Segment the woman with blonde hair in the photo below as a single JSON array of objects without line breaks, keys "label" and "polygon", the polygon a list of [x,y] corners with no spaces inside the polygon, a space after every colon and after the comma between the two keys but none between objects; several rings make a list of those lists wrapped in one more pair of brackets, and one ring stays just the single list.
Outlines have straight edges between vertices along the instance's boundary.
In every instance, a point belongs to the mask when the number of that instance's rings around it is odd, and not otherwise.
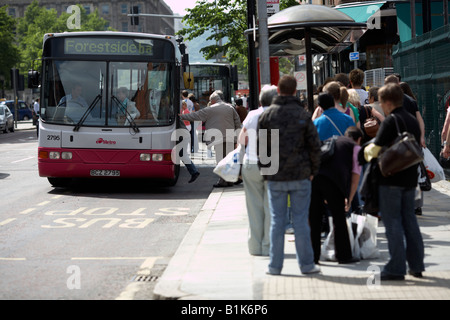
[{"label": "woman with blonde hair", "polygon": [[[340,111],[352,117],[353,121],[356,123],[355,115],[350,107],[346,106],[349,98],[349,95],[347,89],[337,81],[332,81],[324,86],[323,91],[328,93],[333,96],[335,103],[335,108]],[[312,117],[313,120],[319,117],[323,112],[323,110],[319,105],[316,109]]]}]

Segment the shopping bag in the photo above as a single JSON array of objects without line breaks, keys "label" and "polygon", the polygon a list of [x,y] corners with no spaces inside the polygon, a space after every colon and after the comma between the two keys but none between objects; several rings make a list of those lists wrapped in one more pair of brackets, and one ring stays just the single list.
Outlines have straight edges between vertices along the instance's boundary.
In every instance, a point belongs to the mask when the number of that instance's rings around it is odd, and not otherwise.
[{"label": "shopping bag", "polygon": [[444,171],[442,167],[439,163],[437,159],[436,159],[428,148],[423,148],[424,158],[424,164],[430,179],[432,183],[438,182],[442,180],[445,180],[445,175]]},{"label": "shopping bag", "polygon": [[334,230],[332,217],[329,217],[329,232],[321,247],[321,253],[320,260],[327,261],[336,261],[335,253],[334,236]]},{"label": "shopping bag", "polygon": [[377,234],[378,218],[371,215],[365,215],[365,221],[363,230],[358,240],[360,248],[361,259],[375,259],[380,257],[379,249],[377,247]]},{"label": "shopping bag", "polygon": [[244,148],[239,144],[237,148],[231,152],[226,155],[226,157],[221,160],[214,169],[213,172],[218,175],[223,179],[228,182],[237,182],[239,178],[241,167],[243,156],[245,152],[245,148]]},{"label": "shopping bag", "polygon": [[351,221],[352,229],[354,237],[354,241],[353,256],[355,258],[361,259],[361,251],[359,241],[361,235],[364,229],[365,221],[366,221],[366,217],[367,216],[354,213],[352,213],[350,217]]},{"label": "shopping bag", "polygon": [[[333,221],[332,217],[329,217],[329,222],[330,230],[325,240],[322,245],[321,249],[321,253],[320,260],[325,261],[337,261],[335,253],[335,249],[334,230]],[[359,256],[359,248],[355,248],[355,240],[352,228],[351,218],[346,218],[347,225],[350,243],[352,251],[353,257],[355,258]]]}]

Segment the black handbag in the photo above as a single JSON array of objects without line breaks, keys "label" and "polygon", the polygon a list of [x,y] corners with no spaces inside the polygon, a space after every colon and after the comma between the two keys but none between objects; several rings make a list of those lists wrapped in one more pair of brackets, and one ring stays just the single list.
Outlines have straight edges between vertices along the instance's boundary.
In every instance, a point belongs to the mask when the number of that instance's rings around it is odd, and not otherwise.
[{"label": "black handbag", "polygon": [[441,151],[439,158],[439,162],[442,167],[442,168],[446,169],[450,169],[450,158],[445,158],[442,153]]},{"label": "black handbag", "polygon": [[418,181],[421,191],[430,191],[432,188],[432,184],[423,161],[419,163],[419,176]]},{"label": "black handbag", "polygon": [[373,214],[377,214],[379,211],[379,191],[378,191],[380,176],[381,176],[378,164],[378,160],[374,157],[368,164],[364,172],[363,178],[361,182],[361,187],[359,192],[362,199],[364,201],[363,210],[364,213]]},{"label": "black handbag", "polygon": [[392,115],[395,121],[398,134],[392,145],[387,148],[383,148],[379,156],[379,162],[378,162],[382,176],[387,177],[393,175],[423,161],[423,153],[420,146],[412,134],[405,131],[400,133],[400,131],[396,117]]},{"label": "black handbag", "polygon": [[321,151],[321,163],[325,163],[327,162],[333,157],[334,153],[335,146],[338,136],[333,136],[329,138],[323,141],[322,140]]}]

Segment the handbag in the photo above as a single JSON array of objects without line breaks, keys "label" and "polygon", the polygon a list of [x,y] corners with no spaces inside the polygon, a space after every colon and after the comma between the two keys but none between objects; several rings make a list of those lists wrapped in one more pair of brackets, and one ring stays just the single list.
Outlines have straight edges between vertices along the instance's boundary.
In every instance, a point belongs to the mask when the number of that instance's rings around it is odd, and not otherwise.
[{"label": "handbag", "polygon": [[432,184],[429,176],[426,169],[424,162],[423,161],[419,163],[418,171],[419,175],[418,181],[421,191],[430,191],[432,188]]},{"label": "handbag", "polygon": [[377,160],[375,157],[367,166],[364,172],[363,178],[361,182],[360,195],[362,200],[364,201],[363,210],[364,213],[373,214],[378,214],[379,210],[379,193],[378,188],[380,176],[381,176],[379,168],[377,164]]},{"label": "handbag", "polygon": [[321,163],[325,163],[327,162],[333,157],[334,153],[335,146],[338,136],[333,136],[329,138],[323,141],[322,140],[321,151]]},{"label": "handbag", "polygon": [[[325,163],[330,160],[333,156],[334,154],[334,150],[336,142],[338,136],[335,135],[331,137],[323,141],[322,140],[321,151],[321,163]],[[342,137],[343,135],[342,133],[333,121],[327,115],[323,114],[331,123],[340,134]]]},{"label": "handbag", "polygon": [[372,138],[375,137],[379,129],[380,125],[377,119],[371,114],[370,118],[367,110],[368,108],[369,107],[365,106],[364,107],[366,114],[367,117],[363,125],[365,133],[370,137]]},{"label": "handbag", "polygon": [[417,164],[423,161],[423,154],[422,149],[417,142],[413,135],[406,131],[400,133],[400,131],[396,117],[392,115],[395,121],[398,135],[395,139],[392,145],[387,148],[383,148],[379,156],[379,160],[378,162],[381,173],[385,177],[391,176],[399,172]]},{"label": "handbag", "polygon": [[442,152],[440,153],[439,162],[442,167],[442,168],[449,169],[450,169],[450,158],[446,158],[444,157]]}]

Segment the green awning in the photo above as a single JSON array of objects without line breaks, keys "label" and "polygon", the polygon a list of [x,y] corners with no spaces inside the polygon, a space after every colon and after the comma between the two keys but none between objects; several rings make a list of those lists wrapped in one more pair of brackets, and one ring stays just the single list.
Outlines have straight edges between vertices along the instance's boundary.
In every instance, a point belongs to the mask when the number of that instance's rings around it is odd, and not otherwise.
[{"label": "green awning", "polygon": [[366,23],[370,17],[378,11],[385,4],[385,1],[380,2],[362,3],[337,6],[334,8],[346,14],[352,18],[356,22],[362,23]]}]

